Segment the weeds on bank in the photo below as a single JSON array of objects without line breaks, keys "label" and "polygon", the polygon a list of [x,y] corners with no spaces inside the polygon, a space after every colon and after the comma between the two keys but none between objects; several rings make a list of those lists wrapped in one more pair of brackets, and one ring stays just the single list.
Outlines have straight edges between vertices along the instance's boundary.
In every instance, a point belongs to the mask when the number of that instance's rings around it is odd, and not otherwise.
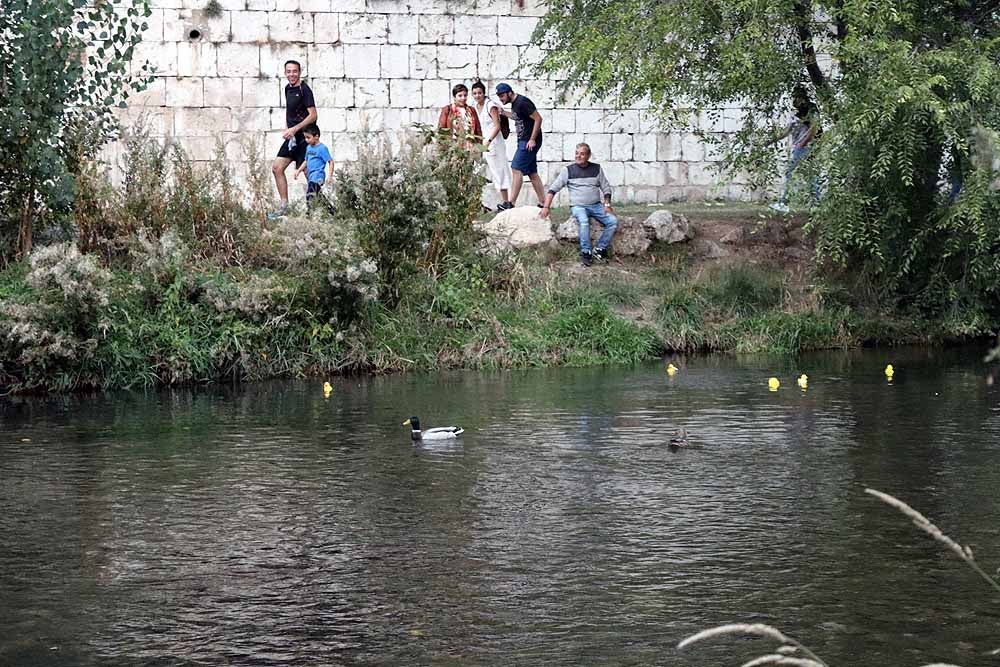
[{"label": "weeds on bank", "polygon": [[[793,667],[831,667],[817,655],[801,643],[771,626],[763,624],[738,624],[722,625],[695,633],[679,642],[677,648],[683,650],[697,643],[721,637],[744,636],[758,637],[772,640],[779,645],[770,652],[743,663],[742,667],[765,665],[785,665]],[[932,522],[905,502],[891,495],[866,487],[865,492],[896,509],[909,518],[916,527],[943,545],[967,565],[994,590],[1000,593],[1000,583],[982,569],[975,559],[971,548],[960,544],[948,536]],[[957,667],[946,663],[933,663],[922,667]]]}]

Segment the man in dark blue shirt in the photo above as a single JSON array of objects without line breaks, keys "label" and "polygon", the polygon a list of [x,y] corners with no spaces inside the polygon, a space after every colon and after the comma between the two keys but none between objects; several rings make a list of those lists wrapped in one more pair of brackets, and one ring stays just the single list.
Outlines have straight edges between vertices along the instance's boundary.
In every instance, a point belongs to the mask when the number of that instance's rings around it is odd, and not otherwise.
[{"label": "man in dark blue shirt", "polygon": [[511,202],[516,203],[523,183],[523,177],[527,175],[538,198],[538,206],[541,206],[545,196],[543,183],[537,169],[537,155],[542,143],[542,118],[534,104],[528,97],[514,93],[510,85],[501,82],[496,88],[497,97],[502,103],[511,105],[511,112],[503,112],[515,120],[517,139],[517,148],[511,165],[512,175]]},{"label": "man in dark blue shirt", "polygon": [[307,145],[302,130],[316,123],[318,115],[313,94],[309,86],[301,81],[301,64],[293,59],[285,63],[284,71],[288,83],[285,88],[286,112],[286,130],[282,133],[283,142],[273,163],[272,170],[280,200],[279,208],[267,217],[272,220],[282,216],[286,213],[288,205],[288,186],[285,172],[293,160],[298,168],[305,159]]}]

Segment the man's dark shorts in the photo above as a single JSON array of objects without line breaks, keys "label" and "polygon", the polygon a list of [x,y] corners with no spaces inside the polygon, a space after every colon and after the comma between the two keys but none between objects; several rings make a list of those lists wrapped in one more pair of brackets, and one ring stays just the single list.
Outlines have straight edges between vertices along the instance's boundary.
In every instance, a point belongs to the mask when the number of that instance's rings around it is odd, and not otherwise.
[{"label": "man's dark shorts", "polygon": [[541,145],[536,145],[535,151],[529,151],[526,146],[527,142],[518,141],[516,151],[511,164],[511,168],[518,171],[523,175],[527,176],[538,172],[537,163],[537,155]]},{"label": "man's dark shorts", "polygon": [[294,160],[296,167],[299,167],[305,161],[307,146],[304,135],[304,133],[299,132],[295,137],[296,143],[294,149],[289,149],[287,140],[283,142],[276,157]]}]

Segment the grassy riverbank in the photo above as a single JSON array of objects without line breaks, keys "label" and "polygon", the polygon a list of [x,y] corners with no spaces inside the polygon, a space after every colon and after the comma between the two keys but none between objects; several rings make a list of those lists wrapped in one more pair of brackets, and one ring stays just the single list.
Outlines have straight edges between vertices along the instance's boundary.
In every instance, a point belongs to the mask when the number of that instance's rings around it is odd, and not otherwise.
[{"label": "grassy riverbank", "polygon": [[[479,182],[471,156],[451,143],[418,137],[399,152],[374,143],[361,161],[339,174],[334,216],[298,216],[266,223],[267,165],[251,165],[251,206],[240,205],[224,163],[198,172],[178,149],[154,144],[140,133],[128,145],[124,179],[129,188],[113,189],[100,174],[81,176],[72,218],[62,222],[68,241],[43,243],[28,258],[0,270],[0,385],[3,391],[69,390],[88,387],[118,387],[439,368],[490,368],[633,363],[668,353],[705,351],[794,353],[806,349],[940,341],[984,335],[994,323],[984,313],[958,310],[934,321],[900,312],[898,306],[881,303],[866,277],[823,274],[816,268],[802,220],[773,216],[758,206],[684,204],[671,208],[688,216],[698,231],[694,242],[652,246],[648,253],[586,268],[579,265],[576,246],[567,243],[532,250],[483,254],[473,224],[479,210]],[[638,219],[654,209],[636,206],[618,212]],[[565,219],[566,211],[553,211],[554,221]]]}]

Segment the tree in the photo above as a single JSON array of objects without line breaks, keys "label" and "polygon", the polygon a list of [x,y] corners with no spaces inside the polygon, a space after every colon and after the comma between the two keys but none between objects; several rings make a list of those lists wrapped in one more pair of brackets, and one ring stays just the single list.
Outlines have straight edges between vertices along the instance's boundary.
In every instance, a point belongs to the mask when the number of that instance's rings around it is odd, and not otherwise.
[{"label": "tree", "polygon": [[[859,269],[880,292],[903,305],[938,311],[957,302],[973,309],[999,306],[1000,268],[1000,202],[991,188],[997,174],[992,152],[1000,122],[1000,0],[549,0],[549,13],[539,24],[538,35],[548,52],[540,70],[563,81],[565,90],[584,88],[594,97],[612,98],[624,106],[645,100],[666,127],[690,126],[721,145],[727,174],[748,173],[754,186],[773,182],[778,159],[772,142],[795,85],[804,85],[821,110],[824,131],[811,154],[812,168],[824,178],[823,198],[811,211],[819,257],[833,265]],[[729,106],[744,110],[740,129],[732,135],[709,135],[703,130]]]},{"label": "tree", "polygon": [[0,247],[0,261],[8,259],[12,251],[23,257],[31,250],[36,221],[43,215],[54,215],[69,210],[73,202],[74,176],[83,162],[92,159],[116,129],[113,108],[123,105],[129,93],[143,88],[148,79],[145,67],[130,73],[129,64],[151,11],[146,0],[4,0],[0,15],[0,163],[0,238],[6,245]]}]

